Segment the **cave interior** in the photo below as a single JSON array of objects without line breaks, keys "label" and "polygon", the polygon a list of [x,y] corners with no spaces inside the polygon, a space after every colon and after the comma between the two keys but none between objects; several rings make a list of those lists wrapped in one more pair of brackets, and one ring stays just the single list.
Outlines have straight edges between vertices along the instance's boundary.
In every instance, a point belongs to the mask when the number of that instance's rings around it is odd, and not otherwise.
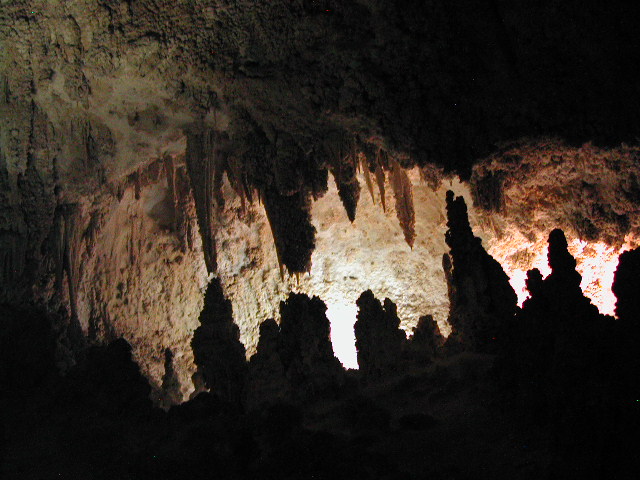
[{"label": "cave interior", "polygon": [[0,476],[13,479],[499,479],[635,479],[640,477],[640,140],[640,34],[640,7],[614,1],[398,0],[3,0],[0,11]]}]

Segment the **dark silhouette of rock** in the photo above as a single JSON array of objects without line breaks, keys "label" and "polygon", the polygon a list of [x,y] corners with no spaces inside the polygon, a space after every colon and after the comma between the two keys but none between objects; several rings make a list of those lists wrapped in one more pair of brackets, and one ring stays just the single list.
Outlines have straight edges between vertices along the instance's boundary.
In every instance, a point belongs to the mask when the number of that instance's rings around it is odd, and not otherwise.
[{"label": "dark silhouette of rock", "polygon": [[479,238],[474,236],[469,223],[466,205],[462,197],[454,198],[453,191],[448,191],[446,199],[447,204],[448,228],[445,239],[450,251],[452,270],[444,269],[450,285],[450,312],[449,321],[453,328],[450,342],[459,341],[464,347],[477,352],[495,353],[503,340],[501,336],[507,324],[512,321],[517,309],[517,297],[509,283],[509,279],[498,262],[485,251]]},{"label": "dark silhouette of rock", "polygon": [[37,386],[55,373],[55,337],[50,323],[42,313],[16,309],[11,307],[0,305],[0,389],[4,390],[12,388],[29,389]]},{"label": "dark silhouette of rock", "polygon": [[[640,395],[640,248],[620,254],[612,290],[617,297],[616,308],[617,318],[614,336],[615,364],[612,389],[615,396],[613,404],[616,421],[612,437],[618,441],[611,442],[607,460],[608,464],[617,466],[620,472],[639,472],[640,462],[636,454],[640,445],[640,440],[637,434],[640,428],[640,411],[638,407]],[[616,472],[619,478],[625,478]]]},{"label": "dark silhouette of rock", "polygon": [[330,339],[330,325],[325,313],[326,305],[317,297],[310,298],[303,294],[292,293],[285,302],[280,303],[281,323],[279,327],[273,319],[262,322],[260,329],[260,338],[256,354],[251,360],[249,366],[249,380],[245,398],[250,409],[262,404],[282,401],[297,402],[312,395],[330,393],[343,383],[343,368],[334,354]]},{"label": "dark silhouette of rock", "polygon": [[337,166],[332,169],[332,171],[338,191],[339,196],[342,202],[348,217],[351,222],[355,221],[357,205],[359,200],[361,188],[356,175],[356,168],[355,159],[349,157],[348,161],[340,161]]},{"label": "dark silhouette of rock", "polygon": [[404,415],[398,419],[398,423],[401,428],[407,430],[415,430],[413,431],[427,430],[431,428],[437,424],[437,421],[430,415],[426,413],[415,413],[411,414]]},{"label": "dark silhouette of rock", "polygon": [[420,318],[411,338],[409,342],[409,349],[413,357],[416,357],[424,363],[438,356],[444,343],[444,337],[442,336],[438,325],[431,315],[420,317]]},{"label": "dark silhouette of rock", "polygon": [[354,325],[358,363],[361,374],[368,379],[376,379],[396,371],[406,344],[406,337],[403,331],[399,329],[400,322],[396,312],[396,307],[389,299],[385,299],[384,308],[369,289],[357,299],[358,312],[357,319]]},{"label": "dark silhouette of rock", "polygon": [[390,425],[391,415],[389,411],[380,405],[373,399],[367,396],[361,394],[358,394],[346,399],[342,412],[346,426],[355,434],[360,435],[367,435],[385,433],[389,430]]},{"label": "dark silhouette of rock", "polygon": [[199,318],[201,325],[196,329],[192,342],[195,362],[203,374],[206,385],[214,393],[230,403],[240,405],[247,369],[244,346],[239,339],[239,329],[233,321],[231,302],[225,298],[219,279],[215,278],[210,282],[205,295],[204,306]]},{"label": "dark silhouette of rock", "polygon": [[543,278],[541,272],[537,268],[527,271],[526,287],[529,292],[531,296],[537,296],[540,292],[543,286]]},{"label": "dark silhouette of rock", "polygon": [[289,272],[293,273],[308,272],[311,267],[311,256],[315,246],[315,228],[311,223],[309,194],[301,191],[286,196],[281,194],[276,190],[271,188],[264,191],[263,196],[263,201],[276,246],[280,267],[286,266]]},{"label": "dark silhouette of rock", "polygon": [[616,367],[623,402],[636,402],[640,397],[640,249],[621,253],[612,288],[617,299],[616,306],[616,314],[618,318],[616,324],[615,345],[618,361]]},{"label": "dark silhouette of rock", "polygon": [[280,307],[281,318],[279,344],[280,357],[288,379],[293,389],[299,390],[304,394],[317,394],[331,389],[342,382],[343,369],[339,361],[334,355],[333,349],[330,339],[330,323],[326,316],[326,305],[317,297],[310,298],[303,294],[296,294],[292,293],[285,302],[281,302]]},{"label": "dark silhouette of rock", "polygon": [[274,403],[292,399],[291,387],[285,373],[285,369],[280,356],[279,342],[280,336],[280,328],[273,318],[263,322],[260,326],[260,336],[256,354],[250,359],[247,386],[245,393],[245,403],[248,409],[252,410],[264,404]]},{"label": "dark silhouette of rock", "polygon": [[556,228],[549,236],[548,262],[553,272],[543,281],[538,271],[533,270],[528,273],[527,283],[532,297],[526,300],[514,323],[510,338],[513,343],[508,350],[510,368],[516,368],[515,381],[521,403],[534,421],[541,424],[549,422],[553,433],[553,478],[566,478],[574,475],[587,476],[601,468],[603,441],[610,435],[611,421],[609,404],[612,361],[612,340],[613,318],[602,315],[580,289],[581,275],[575,270],[576,262],[569,252],[564,233]]},{"label": "dark silhouette of rock", "polygon": [[62,397],[76,407],[87,408],[109,415],[133,415],[149,411],[152,405],[150,398],[151,387],[132,358],[132,348],[125,339],[120,338],[105,346],[96,346],[88,348],[84,360],[70,372],[61,386]]}]

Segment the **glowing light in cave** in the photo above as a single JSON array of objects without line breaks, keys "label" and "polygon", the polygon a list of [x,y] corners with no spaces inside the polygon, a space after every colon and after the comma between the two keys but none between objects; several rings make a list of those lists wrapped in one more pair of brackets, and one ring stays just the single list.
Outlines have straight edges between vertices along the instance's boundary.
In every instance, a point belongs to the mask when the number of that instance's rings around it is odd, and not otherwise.
[{"label": "glowing light in cave", "polygon": [[[632,247],[628,242],[620,248],[613,247],[601,242],[591,243],[577,239],[569,241],[569,251],[576,259],[577,265],[576,269],[582,275],[581,288],[584,293],[598,308],[602,314],[614,315],[616,298],[611,289],[620,254]],[[510,278],[510,282],[516,293],[520,306],[529,296],[526,287],[526,271],[537,267],[545,278],[551,271],[547,262],[547,245],[545,241],[535,245],[531,244],[519,251],[527,251],[531,254],[528,261],[518,261],[509,256],[514,250],[511,244],[495,246],[489,251],[501,262],[505,271]]]},{"label": "glowing light in cave", "polygon": [[614,315],[616,298],[611,290],[619,255],[629,247],[616,248],[600,242],[590,244],[576,239],[571,244],[569,248],[577,261],[577,269],[582,276],[581,288],[586,296],[597,306],[601,313]]},{"label": "glowing light in cave", "polygon": [[330,322],[331,330],[331,339],[335,356],[337,357],[345,368],[356,369],[358,368],[354,329],[354,324],[356,320],[357,310],[357,306],[354,304],[349,305],[336,303],[328,303],[326,313]]}]

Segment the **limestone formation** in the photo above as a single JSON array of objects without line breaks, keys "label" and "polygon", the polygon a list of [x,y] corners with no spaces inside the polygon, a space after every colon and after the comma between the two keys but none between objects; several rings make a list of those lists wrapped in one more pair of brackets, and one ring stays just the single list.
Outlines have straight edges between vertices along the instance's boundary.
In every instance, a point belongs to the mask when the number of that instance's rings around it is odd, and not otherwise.
[{"label": "limestone formation", "polygon": [[616,310],[617,319],[615,327],[615,353],[617,358],[616,369],[617,388],[621,391],[622,396],[621,400],[626,403],[628,409],[630,403],[637,399],[640,392],[640,355],[638,347],[640,343],[640,295],[638,295],[638,287],[640,279],[640,248],[623,253],[620,257],[612,290],[617,297]]},{"label": "limestone formation", "polygon": [[311,257],[315,244],[315,228],[311,223],[309,211],[310,207],[309,193],[303,192],[298,192],[288,196],[282,195],[275,190],[269,189],[263,193],[263,201],[272,231],[274,241],[277,251],[281,270],[285,267],[292,273],[301,273],[309,271],[311,267]]},{"label": "limestone formation", "polygon": [[195,332],[192,342],[195,362],[201,370],[207,387],[222,399],[235,405],[240,405],[246,377],[246,369],[245,350],[239,339],[239,329],[233,321],[232,306],[230,301],[226,299],[218,279],[213,279],[210,283],[206,293],[204,306],[199,319],[201,324]]},{"label": "limestone formation", "polygon": [[506,326],[512,321],[517,309],[517,297],[509,283],[509,279],[500,266],[484,249],[480,238],[474,236],[469,223],[466,205],[462,197],[454,198],[453,191],[448,191],[447,199],[448,230],[446,234],[446,241],[449,247],[452,267],[448,276],[450,284],[450,314],[449,321],[453,328],[452,341],[459,341],[467,348],[479,352],[496,352],[497,347],[503,340],[501,336]]},{"label": "limestone formation", "polygon": [[383,306],[374,296],[370,290],[362,293],[357,302],[358,308],[357,320],[354,326],[359,369],[365,378],[374,380],[397,371],[400,359],[406,343],[406,336],[399,328],[399,322],[395,306],[389,299],[385,299]]},{"label": "limestone formation", "polygon": [[162,395],[160,402],[159,402],[162,407],[166,409],[173,405],[176,405],[182,403],[183,397],[181,389],[180,381],[175,372],[173,364],[174,355],[169,347],[165,351],[165,372],[162,381],[161,389]]},{"label": "limestone formation", "polygon": [[[580,274],[575,271],[575,260],[568,251],[566,236],[557,228],[549,234],[548,262],[553,272],[542,281],[537,272],[530,272],[531,298],[525,302],[511,327],[515,333],[511,336],[505,367],[516,370],[515,377],[519,398],[533,420],[540,423],[551,422],[554,427],[557,468],[565,474],[571,470],[570,464],[580,465],[580,470],[586,474],[590,468],[597,468],[593,457],[587,453],[599,448],[599,438],[610,435],[611,421],[609,410],[615,353],[613,349],[613,318],[602,315],[580,289]],[[584,428],[586,422],[590,424],[588,429]]]},{"label": "limestone formation", "polygon": [[303,395],[311,395],[325,393],[340,384],[343,371],[339,361],[335,358],[330,338],[329,322],[325,314],[326,308],[325,304],[317,297],[310,298],[303,294],[291,294],[286,301],[280,304],[281,321],[280,325],[279,348],[280,357],[288,379],[293,389],[299,390]]},{"label": "limestone formation", "polygon": [[281,360],[279,347],[280,329],[278,325],[272,318],[263,322],[260,326],[260,337],[256,354],[251,357],[249,364],[249,370],[245,395],[245,403],[250,411],[265,404],[289,401],[293,398],[292,387],[286,375],[285,368]]},{"label": "limestone formation", "polygon": [[440,355],[445,340],[440,331],[437,323],[430,314],[420,318],[411,338],[409,344],[409,351],[415,356],[424,364]]},{"label": "limestone formation", "polygon": [[246,399],[249,408],[280,401],[297,402],[319,395],[330,395],[343,383],[343,369],[334,354],[329,335],[329,322],[325,314],[326,305],[317,297],[310,298],[303,294],[292,294],[280,306],[281,322],[279,327],[273,319],[263,322],[260,327],[260,339],[256,353],[249,363],[249,376]]}]

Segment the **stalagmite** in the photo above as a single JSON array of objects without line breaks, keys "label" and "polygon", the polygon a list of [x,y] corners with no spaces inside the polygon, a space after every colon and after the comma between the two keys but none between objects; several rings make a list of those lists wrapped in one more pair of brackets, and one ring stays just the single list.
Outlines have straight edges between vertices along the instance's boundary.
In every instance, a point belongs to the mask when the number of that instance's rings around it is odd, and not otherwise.
[{"label": "stalagmite", "polygon": [[233,321],[231,302],[225,298],[219,279],[214,278],[210,283],[207,289],[204,306],[199,319],[201,324],[194,333],[192,344],[195,362],[202,372],[206,384],[216,395],[232,404],[240,405],[245,382],[246,370],[245,350],[239,339],[239,329]]},{"label": "stalagmite", "polygon": [[448,343],[460,341],[462,345],[474,351],[485,352],[495,352],[497,346],[501,343],[505,325],[512,321],[517,309],[517,297],[509,283],[509,279],[498,262],[485,251],[479,238],[474,236],[469,223],[466,205],[462,197],[454,198],[453,191],[448,191],[446,199],[447,203],[448,229],[446,236],[446,242],[450,249],[452,269],[449,273],[447,256],[442,259],[447,279],[450,283],[450,314],[449,321],[454,329]]},{"label": "stalagmite", "polygon": [[397,371],[401,355],[406,343],[406,336],[399,328],[399,321],[395,306],[389,299],[385,299],[384,306],[374,296],[369,289],[361,295],[357,301],[358,309],[357,320],[354,326],[359,369],[364,376],[369,379],[376,379]]}]

